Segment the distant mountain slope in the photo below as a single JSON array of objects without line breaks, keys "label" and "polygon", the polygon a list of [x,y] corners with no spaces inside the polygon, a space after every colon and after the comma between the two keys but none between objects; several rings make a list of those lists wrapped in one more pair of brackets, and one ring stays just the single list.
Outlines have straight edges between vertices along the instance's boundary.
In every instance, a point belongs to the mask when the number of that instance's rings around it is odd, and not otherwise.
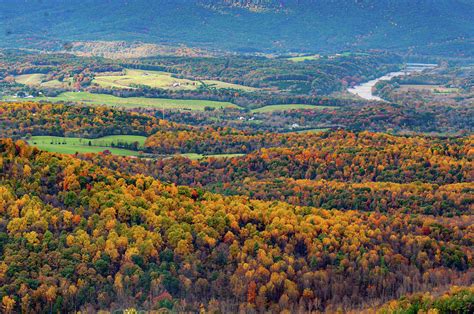
[{"label": "distant mountain slope", "polygon": [[153,1],[139,0],[85,0],[81,1],[63,0],[0,0],[0,46],[12,46],[37,44],[41,40],[139,40],[147,42],[176,44],[245,51],[338,51],[346,49],[388,48],[395,49],[412,49],[429,52],[430,47],[436,47],[437,53],[473,55],[474,21],[474,1],[466,0],[248,0],[157,0]]}]

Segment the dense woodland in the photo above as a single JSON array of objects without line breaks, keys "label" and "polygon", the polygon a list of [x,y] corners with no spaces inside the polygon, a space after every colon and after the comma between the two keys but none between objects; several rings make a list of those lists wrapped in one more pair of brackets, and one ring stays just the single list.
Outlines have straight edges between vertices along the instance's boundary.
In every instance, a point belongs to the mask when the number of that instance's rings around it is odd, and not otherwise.
[{"label": "dense woodland", "polygon": [[[146,173],[167,182],[204,188],[211,191],[228,195],[241,194],[260,199],[285,201],[294,204],[315,206],[330,209],[356,209],[364,211],[416,213],[447,216],[472,214],[473,206],[472,167],[473,155],[472,151],[473,143],[472,138],[452,139],[443,139],[420,137],[398,137],[372,133],[334,132],[318,134],[288,134],[280,140],[288,147],[264,148],[240,157],[224,159],[208,158],[197,161],[184,158],[152,160],[129,160],[118,157],[104,156],[95,162],[101,165],[129,173]],[[149,138],[147,146],[156,141],[163,145],[171,145],[170,141],[178,141],[176,146],[187,147],[174,136],[166,138],[160,133]],[[242,136],[240,140],[235,140],[240,146],[246,138]],[[81,156],[90,161],[97,160],[90,156]],[[227,140],[222,140],[223,146]]]},{"label": "dense woodland", "polygon": [[[0,146],[0,284],[0,295],[4,310],[33,312],[114,309],[133,307],[144,309],[169,308],[178,311],[203,309],[211,311],[319,311],[354,310],[381,305],[381,313],[397,308],[445,309],[472,307],[469,291],[450,294],[437,303],[417,296],[382,304],[409,294],[456,285],[472,286],[473,142],[472,136],[449,138],[421,136],[399,136],[367,132],[331,131],[316,133],[271,133],[261,130],[184,124],[161,120],[146,110],[128,111],[104,107],[23,102],[0,104],[1,136],[17,139],[37,135],[92,137],[117,134],[146,135],[145,149],[158,159],[127,158],[103,154],[78,154],[71,156],[42,152],[21,141],[2,140]],[[188,152],[208,154],[225,153],[247,153],[242,157],[193,160],[183,157],[170,158],[162,155]]]},{"label": "dense woodland", "polygon": [[242,196],[226,197],[196,189],[165,184],[144,175],[128,175],[71,157],[42,152],[21,142],[2,140],[0,144],[1,237],[0,289],[5,310],[14,311],[70,311],[77,309],[121,308],[138,305],[143,309],[172,308],[179,310],[197,309],[203,302],[206,309],[227,312],[261,310],[279,311],[284,310],[295,311],[347,309],[402,296],[407,293],[453,284],[469,285],[472,281],[472,224],[470,215],[454,219],[392,213],[329,210],[254,200]]},{"label": "dense woodland", "polygon": [[[168,122],[160,121],[164,113],[153,110],[122,110],[99,106],[90,107],[67,104],[40,104],[31,102],[13,103],[0,101],[0,115],[1,135],[16,138],[38,135],[44,135],[93,138],[109,135],[124,134],[150,136],[160,130],[165,131],[181,130],[187,132],[186,142],[189,146],[188,151],[204,146],[208,150],[226,152],[217,145],[211,148],[212,141],[198,144],[190,140],[192,136],[204,137],[200,130],[231,130],[231,132],[250,135],[257,134],[261,137],[266,132],[288,132],[292,124],[297,123],[300,128],[292,131],[316,128],[343,129],[357,131],[365,130],[403,134],[419,132],[445,134],[469,134],[473,131],[474,109],[470,106],[462,107],[421,105],[416,108],[403,105],[386,104],[370,105],[366,107],[352,106],[342,109],[294,110],[282,112],[254,113],[245,114],[237,110],[220,110],[199,112],[185,111],[166,112],[165,117]],[[263,141],[276,141],[283,137],[288,138],[292,135],[281,135],[276,138],[263,136]],[[252,146],[246,147],[246,151],[263,146],[255,142]],[[237,152],[242,145],[234,145],[233,152]],[[238,120],[241,116],[245,116],[245,121]],[[174,152],[180,147],[175,147]],[[168,129],[163,125],[169,125]]]},{"label": "dense woodland", "polygon": [[[339,108],[330,107],[326,108],[287,110],[283,112],[252,113],[246,114],[233,110],[210,112],[168,112],[166,116],[169,120],[180,123],[202,126],[213,125],[243,129],[279,132],[302,131],[314,128],[318,129],[322,128],[337,129],[342,128],[355,131],[367,130],[377,132],[385,132],[397,134],[436,133],[443,135],[450,135],[469,134],[473,131],[474,107],[468,104],[464,106],[448,105],[432,105],[421,102],[414,104],[378,103],[352,104]],[[299,124],[296,130],[291,128],[294,123]],[[246,117],[246,121],[239,121],[240,116]],[[160,117],[162,112],[157,112],[155,116]],[[330,105],[331,101],[320,103]]]},{"label": "dense woodland", "polygon": [[21,138],[38,135],[46,135],[72,137],[96,138],[101,136],[122,134],[150,136],[160,130],[185,130],[193,127],[157,119],[151,116],[139,113],[114,109],[103,106],[92,107],[57,104],[40,104],[32,102],[14,103],[0,102],[0,122],[1,128],[0,133],[1,137]]},{"label": "dense woodland", "polygon": [[381,307],[377,312],[384,313],[416,313],[420,312],[435,313],[470,313],[474,311],[474,287],[470,287],[466,288],[454,286],[444,293],[433,294],[435,293],[420,293],[401,298],[401,299],[389,302]]}]

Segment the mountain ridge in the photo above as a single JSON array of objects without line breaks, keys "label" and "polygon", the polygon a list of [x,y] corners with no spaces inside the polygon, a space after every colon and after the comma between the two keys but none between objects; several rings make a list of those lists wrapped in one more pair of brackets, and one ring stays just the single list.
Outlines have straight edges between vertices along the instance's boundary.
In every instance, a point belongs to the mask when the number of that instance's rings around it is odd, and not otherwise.
[{"label": "mountain ridge", "polygon": [[[373,1],[307,0],[267,1],[243,0],[239,1],[227,0],[214,1],[204,0],[182,0],[174,1],[160,0],[149,3],[143,0],[126,0],[110,1],[106,0],[64,1],[53,0],[27,1],[0,0],[0,32],[1,46],[28,46],[31,38],[47,40],[78,41],[101,40],[121,40],[165,44],[183,44],[191,46],[248,52],[257,51],[276,51],[280,52],[299,51],[332,52],[357,49],[413,49],[429,52],[429,45],[444,45],[443,50],[448,54],[453,41],[461,41],[474,38],[474,3],[462,0]],[[473,55],[472,41],[463,45],[468,55]]]}]

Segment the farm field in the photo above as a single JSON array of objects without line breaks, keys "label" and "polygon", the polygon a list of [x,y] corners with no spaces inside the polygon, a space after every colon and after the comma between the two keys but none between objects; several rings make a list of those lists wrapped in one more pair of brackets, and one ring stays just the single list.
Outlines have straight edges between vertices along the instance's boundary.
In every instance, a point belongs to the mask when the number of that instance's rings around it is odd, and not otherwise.
[{"label": "farm field", "polygon": [[[321,58],[321,56],[317,54],[313,55],[311,55],[301,56],[291,57],[287,59],[294,62],[301,62],[306,61],[317,60]],[[339,53],[332,56],[331,55],[332,58],[337,57],[347,57],[355,55],[364,56],[364,55],[368,55],[367,53],[347,52],[342,52],[344,53]]]},{"label": "farm field", "polygon": [[258,88],[247,86],[236,84],[221,81],[215,80],[204,80],[201,82],[203,82],[210,87],[221,89],[236,89],[245,91],[250,92],[258,90]]},{"label": "farm field", "polygon": [[[105,94],[94,94],[86,92],[66,92],[54,97],[38,97],[27,99],[27,101],[39,101],[62,102],[77,102],[89,104],[115,106],[129,108],[142,108],[175,109],[202,110],[206,107],[209,107],[217,109],[222,108],[239,108],[238,106],[229,102],[223,102],[203,100],[192,100],[170,99],[137,97],[123,98]],[[22,99],[15,99],[5,98],[5,100],[13,100],[18,101]]]},{"label": "farm field", "polygon": [[252,110],[253,113],[263,113],[270,112],[283,111],[301,109],[312,109],[316,110],[327,109],[333,109],[338,107],[326,106],[319,106],[303,104],[282,104],[280,105],[271,105]]},{"label": "farm field", "polygon": [[29,86],[40,85],[46,76],[47,75],[41,74],[25,74],[23,75],[19,75],[14,77],[15,81],[20,84],[28,85]]},{"label": "farm field", "polygon": [[[140,151],[131,150],[113,147],[112,144],[125,143],[130,144],[137,142],[139,148],[143,147],[146,139],[144,136],[124,135],[115,135],[113,136],[107,136],[95,139],[71,137],[41,136],[34,136],[27,140],[28,144],[45,151],[65,154],[86,153],[98,153],[108,149],[113,155],[126,156],[137,156],[142,155]],[[197,160],[209,157],[220,158],[229,158],[242,156],[245,154],[211,154],[211,155],[192,153],[185,153],[179,154],[170,155],[170,158],[180,156],[188,158],[192,160]]]},{"label": "farm field", "polygon": [[69,83],[65,81],[63,82],[58,81],[60,80],[53,80],[49,81],[43,82],[39,85],[42,87],[51,88],[59,88],[64,87],[68,85],[69,85]]},{"label": "farm field", "polygon": [[309,56],[305,56],[291,57],[287,59],[294,62],[301,62],[306,61],[317,60],[321,57],[318,55],[307,55]]},{"label": "farm field", "polygon": [[91,146],[95,146],[108,147],[112,146],[112,144],[125,143],[129,144],[137,142],[139,147],[143,146],[146,139],[146,136],[124,135],[114,135],[110,136],[105,136],[100,138],[92,139],[72,137],[64,138],[66,137],[44,136],[34,136],[28,141],[51,142],[61,142],[65,139],[69,145],[88,145],[89,141],[91,142]]},{"label": "farm field", "polygon": [[46,77],[46,75],[44,74],[36,73],[34,74],[27,74],[15,76],[14,78],[17,83],[26,85],[31,86],[39,86],[49,88],[59,88],[63,87],[68,84],[68,81],[61,82],[58,80],[45,81]]},{"label": "farm field", "polygon": [[135,70],[127,69],[124,74],[96,76],[92,82],[95,83],[102,87],[111,88],[129,88],[135,85],[145,85],[154,88],[181,90],[195,90],[200,83],[185,79],[174,78],[171,73],[156,71]]},{"label": "farm field", "polygon": [[93,82],[102,87],[109,88],[129,88],[134,86],[132,85],[145,85],[154,88],[177,90],[195,90],[204,84],[209,87],[220,88],[229,88],[250,91],[256,90],[256,88],[214,80],[207,80],[199,81],[186,79],[176,78],[172,76],[172,73],[157,71],[127,69],[124,74],[96,76]]},{"label": "farm field", "polygon": [[130,150],[112,147],[112,144],[125,143],[130,144],[136,142],[138,143],[138,147],[142,147],[145,141],[146,137],[141,136],[123,135],[118,135],[116,136],[108,136],[96,139],[76,138],[71,138],[48,136],[33,136],[27,141],[30,145],[35,146],[42,150],[66,154],[75,154],[76,152],[83,153],[98,153],[108,149],[113,155],[128,156],[135,156],[139,155],[139,152]]}]

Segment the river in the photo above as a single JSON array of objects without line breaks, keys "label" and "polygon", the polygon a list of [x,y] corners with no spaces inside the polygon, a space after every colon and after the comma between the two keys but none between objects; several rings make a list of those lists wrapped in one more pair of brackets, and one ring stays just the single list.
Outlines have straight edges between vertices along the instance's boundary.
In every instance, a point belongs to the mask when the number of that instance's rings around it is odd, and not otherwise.
[{"label": "river", "polygon": [[437,66],[437,64],[413,63],[407,63],[403,71],[391,72],[385,75],[380,77],[361,84],[347,89],[351,93],[360,97],[368,100],[381,101],[386,101],[381,98],[373,94],[372,90],[375,85],[380,81],[389,80],[395,77],[411,74],[411,73],[420,72],[427,69],[431,69]]}]

